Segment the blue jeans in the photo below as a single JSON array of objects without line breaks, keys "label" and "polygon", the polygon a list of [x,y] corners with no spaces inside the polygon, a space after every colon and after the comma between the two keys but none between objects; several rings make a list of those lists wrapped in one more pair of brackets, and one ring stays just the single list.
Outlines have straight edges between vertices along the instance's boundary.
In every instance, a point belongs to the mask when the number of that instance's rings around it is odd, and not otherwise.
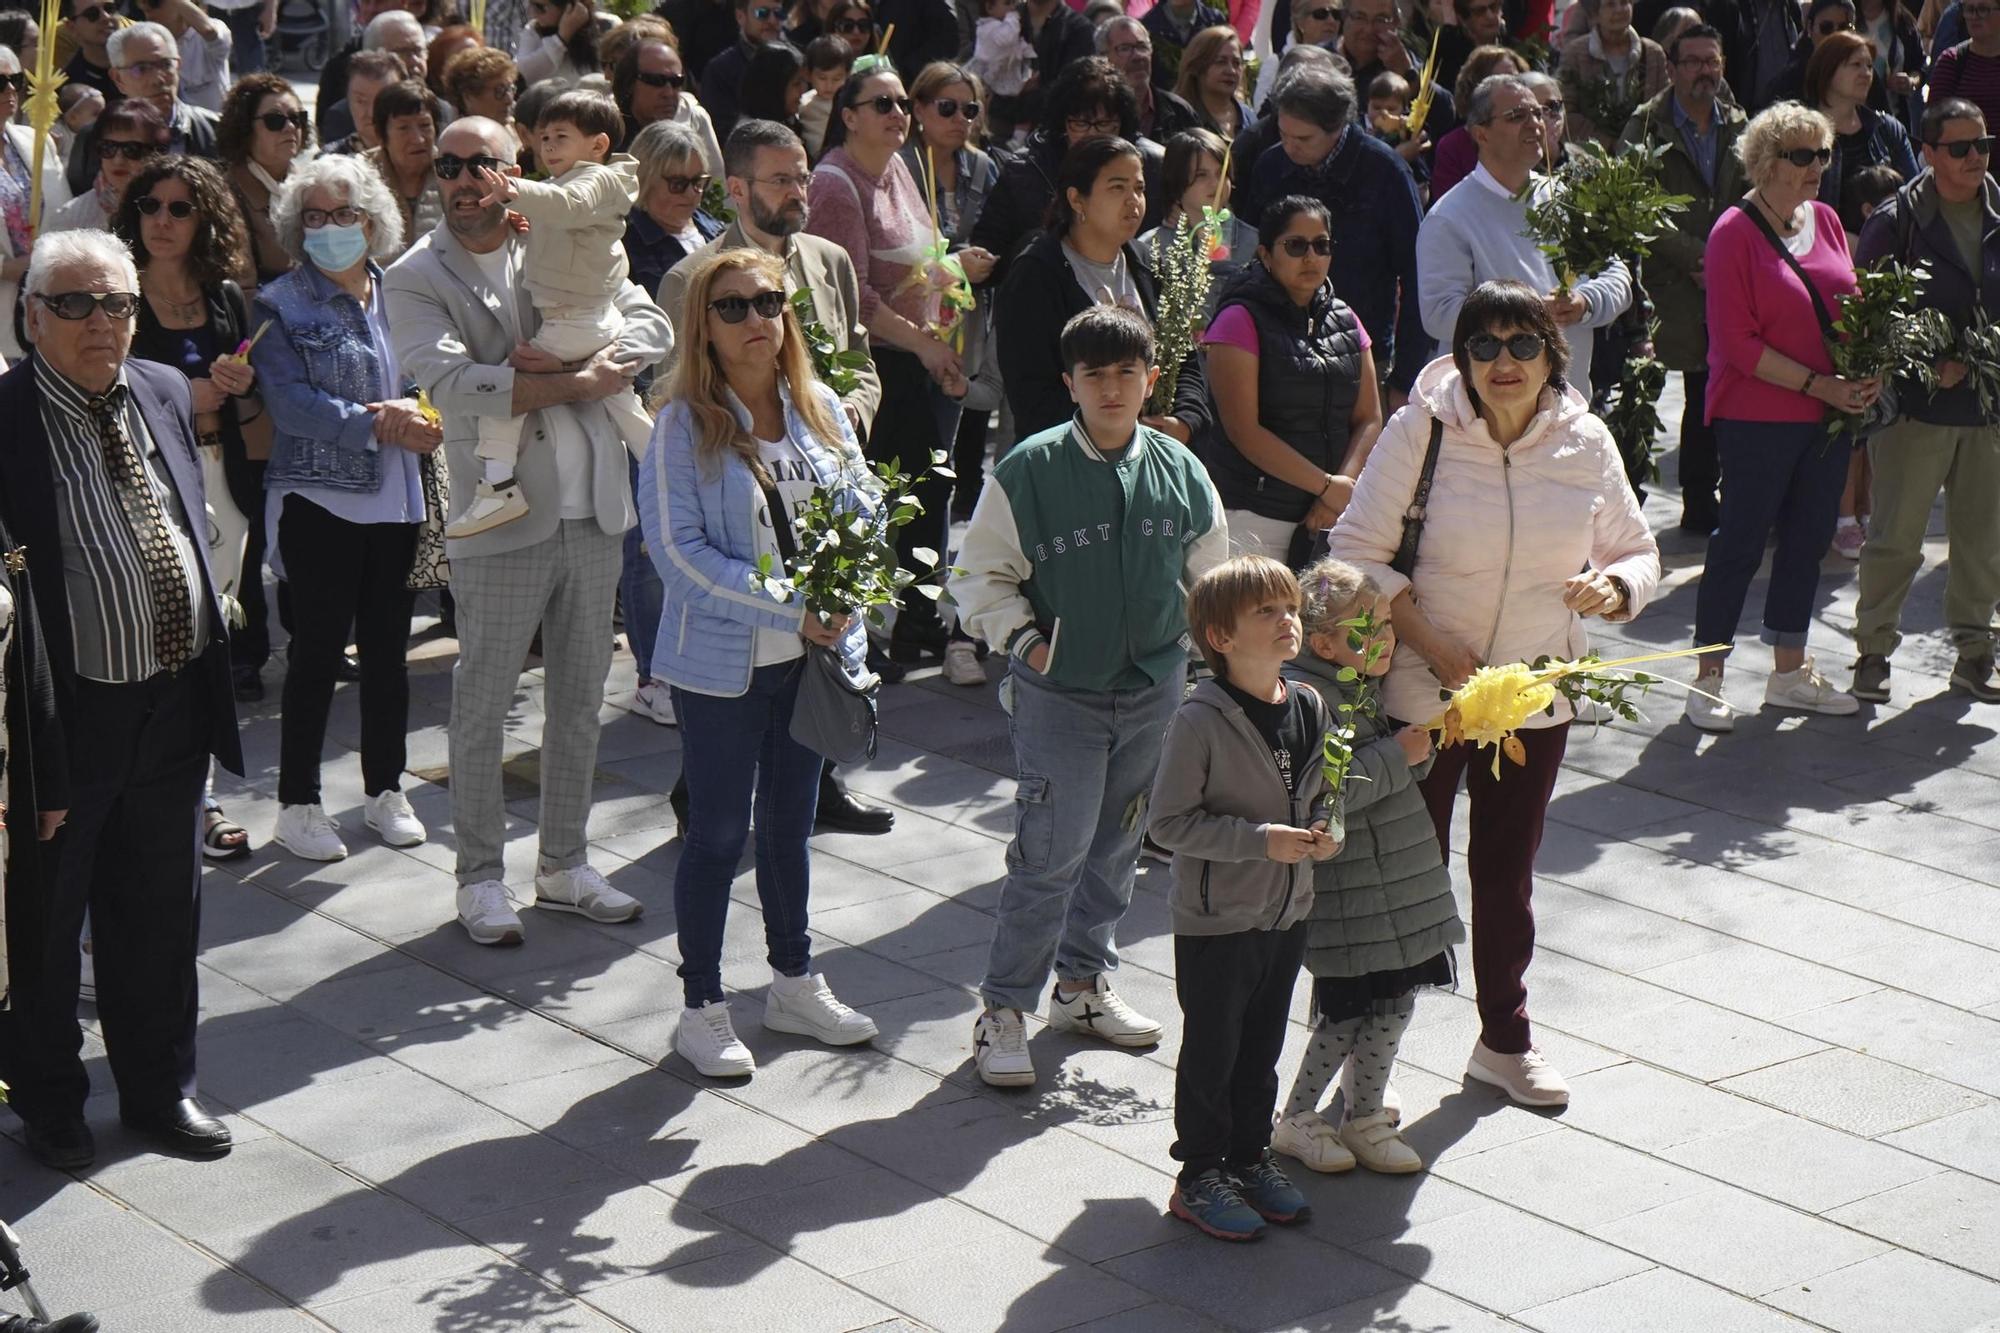
[{"label": "blue jeans", "polygon": [[1130,904],[1145,812],[1167,724],[1183,698],[1184,672],[1177,670],[1156,685],[1124,691],[1086,691],[1059,687],[1018,661],[1010,662],[1011,730],[1017,766],[1017,833],[1006,854],[1008,874],[1000,895],[995,932],[981,994],[989,1006],[1034,1011],[1052,968],[1062,980],[1083,981],[1116,969],[1115,929]]},{"label": "blue jeans", "polygon": [[1848,467],[1850,444],[1846,437],[1830,438],[1823,423],[1748,422],[1717,418],[1712,424],[1723,475],[1719,522],[1710,542],[1697,594],[1695,640],[1697,645],[1732,643],[1750,586],[1762,563],[1768,538],[1775,528],[1777,541],[1764,608],[1762,640],[1777,647],[1800,648],[1806,644],[1823,558],[1832,539]]},{"label": "blue jeans", "polygon": [[[663,611],[663,584],[657,569],[644,551],[644,534],[636,522],[624,537],[623,562],[618,591],[627,640],[633,654],[640,684],[650,680],[650,664]],[[635,495],[638,487],[637,463],[628,457],[628,468]]]},{"label": "blue jeans", "polygon": [[790,726],[798,691],[800,660],[754,669],[747,693],[733,699],[673,689],[673,702],[680,725],[690,802],[688,832],[676,872],[674,898],[685,1000],[690,1007],[723,999],[720,962],[730,890],[749,830],[754,796],[756,832],[755,880],[764,919],[769,964],[784,976],[805,976],[811,959],[806,917],[809,892],[809,837],[813,829],[822,757],[791,738]]}]

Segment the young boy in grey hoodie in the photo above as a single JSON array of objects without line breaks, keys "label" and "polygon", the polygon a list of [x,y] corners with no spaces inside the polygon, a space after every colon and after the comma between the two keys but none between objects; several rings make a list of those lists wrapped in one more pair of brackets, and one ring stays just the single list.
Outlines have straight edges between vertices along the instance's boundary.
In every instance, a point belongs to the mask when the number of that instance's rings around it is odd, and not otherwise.
[{"label": "young boy in grey hoodie", "polygon": [[1269,1222],[1303,1222],[1310,1209],[1269,1153],[1279,1057],[1306,942],[1305,918],[1314,898],[1312,863],[1334,857],[1341,844],[1326,831],[1328,799],[1320,755],[1330,716],[1318,693],[1279,674],[1301,648],[1300,587],[1287,567],[1264,556],[1241,556],[1203,575],[1189,595],[1189,632],[1216,675],[1189,695],[1169,725],[1151,799],[1150,832],[1173,855],[1172,891],[1177,996],[1183,1012],[1182,1046],[1177,1067],[1174,1157],[1182,1164],[1169,1210],[1219,1239],[1254,1240]]}]

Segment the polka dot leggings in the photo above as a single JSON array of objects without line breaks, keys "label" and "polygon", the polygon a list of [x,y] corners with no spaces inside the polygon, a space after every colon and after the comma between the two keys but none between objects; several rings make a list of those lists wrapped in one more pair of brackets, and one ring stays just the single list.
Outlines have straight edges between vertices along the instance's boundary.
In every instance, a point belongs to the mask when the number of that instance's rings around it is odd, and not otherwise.
[{"label": "polka dot leggings", "polygon": [[1346,1064],[1345,1094],[1347,1119],[1360,1119],[1380,1112],[1398,1048],[1414,1012],[1415,994],[1409,994],[1387,1003],[1384,1010],[1337,1022],[1320,1021],[1314,1029],[1284,1111],[1285,1116],[1318,1110],[1332,1082]]}]

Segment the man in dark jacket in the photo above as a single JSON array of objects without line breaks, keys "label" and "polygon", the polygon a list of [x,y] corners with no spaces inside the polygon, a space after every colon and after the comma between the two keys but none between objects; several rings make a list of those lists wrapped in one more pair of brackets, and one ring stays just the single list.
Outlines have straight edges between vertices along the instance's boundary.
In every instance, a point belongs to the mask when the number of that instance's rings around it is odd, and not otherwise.
[{"label": "man in dark jacket", "polygon": [[[2000,701],[2000,680],[1995,679],[1994,609],[2000,598],[2000,416],[1984,410],[1963,362],[1949,359],[1942,364],[1936,393],[1911,380],[1897,383],[1900,419],[1868,438],[1875,472],[1870,530],[1860,558],[1854,694],[1863,700],[1888,701],[1891,655],[1899,644],[1901,609],[1923,560],[1922,546],[1938,491],[1944,492],[1949,545],[1943,610],[1958,655],[1950,686],[1985,702]],[[1969,101],[1947,97],[1927,108],[1922,123],[1924,171],[1874,214],[1864,227],[1855,254],[1857,266],[1891,262],[1928,265],[1922,304],[1947,315],[1956,331],[2000,308],[2000,190],[1989,177],[1990,145],[1984,114]]]},{"label": "man in dark jacket", "polygon": [[1140,21],[1122,15],[1108,20],[1096,31],[1097,52],[1109,59],[1133,90],[1138,104],[1138,132],[1163,145],[1179,132],[1200,126],[1200,119],[1192,106],[1174,93],[1151,82],[1153,47],[1151,35]]},{"label": "man in dark jacket", "polygon": [[1158,86],[1172,88],[1177,83],[1181,59],[1186,47],[1196,33],[1211,27],[1229,25],[1229,16],[1225,11],[1201,0],[1161,0],[1145,13],[1142,22],[1153,40],[1152,81]]},{"label": "man in dark jacket", "polygon": [[[172,34],[160,23],[136,23],[113,34],[109,43],[113,77],[124,97],[149,101],[168,123],[170,135],[169,152],[216,160],[217,113],[187,104],[179,98],[178,45]],[[99,167],[95,126],[79,135],[68,161],[67,182],[73,194],[79,195],[94,185]]]},{"label": "man in dark jacket", "polygon": [[1770,103],[1770,88],[1785,72],[1806,29],[1800,6],[1792,0],[1709,0],[1703,12],[1706,20],[1721,32],[1731,85],[1740,104],[1753,114]]},{"label": "man in dark jacket", "polygon": [[780,0],[735,0],[734,12],[739,31],[738,40],[714,56],[705,67],[699,67],[698,81],[702,106],[709,112],[718,140],[724,140],[739,118],[743,79],[752,53],[758,45],[779,40],[782,30],[784,7]]}]

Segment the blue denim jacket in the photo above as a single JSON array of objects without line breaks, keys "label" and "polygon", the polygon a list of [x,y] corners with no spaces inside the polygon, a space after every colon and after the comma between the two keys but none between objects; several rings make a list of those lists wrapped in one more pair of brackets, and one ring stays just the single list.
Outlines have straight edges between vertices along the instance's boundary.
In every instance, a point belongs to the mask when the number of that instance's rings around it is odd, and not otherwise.
[{"label": "blue denim jacket", "polygon": [[[366,493],[380,488],[380,458],[373,438],[375,419],[364,405],[400,396],[398,387],[386,384],[362,305],[307,262],[259,289],[252,323],[256,327],[276,321],[251,351],[251,359],[274,424],[274,444],[264,480],[267,490],[309,486]],[[369,275],[378,284],[383,274],[371,261]]]}]

